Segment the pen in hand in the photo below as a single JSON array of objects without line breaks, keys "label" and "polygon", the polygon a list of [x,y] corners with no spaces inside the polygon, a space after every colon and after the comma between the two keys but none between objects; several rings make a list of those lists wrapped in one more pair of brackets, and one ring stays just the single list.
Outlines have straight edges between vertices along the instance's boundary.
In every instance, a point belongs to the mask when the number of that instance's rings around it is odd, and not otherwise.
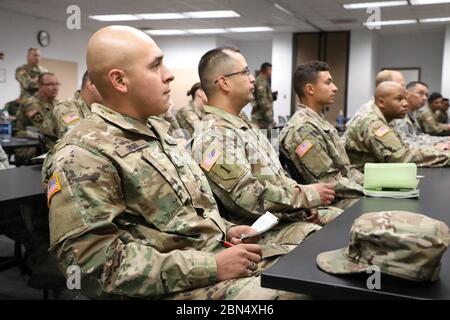
[{"label": "pen in hand", "polygon": [[215,239],[219,242],[223,244],[222,245],[226,248],[229,248],[234,246],[234,244],[230,242],[219,239]]}]

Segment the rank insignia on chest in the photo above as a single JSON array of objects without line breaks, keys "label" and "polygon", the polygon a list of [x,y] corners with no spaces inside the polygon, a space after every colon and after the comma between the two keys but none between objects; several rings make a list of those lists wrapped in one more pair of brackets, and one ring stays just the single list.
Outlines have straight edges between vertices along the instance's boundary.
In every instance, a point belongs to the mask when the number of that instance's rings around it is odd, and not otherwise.
[{"label": "rank insignia on chest", "polygon": [[310,141],[306,140],[305,140],[300,144],[298,145],[295,151],[297,155],[301,158],[313,147],[313,145]]}]

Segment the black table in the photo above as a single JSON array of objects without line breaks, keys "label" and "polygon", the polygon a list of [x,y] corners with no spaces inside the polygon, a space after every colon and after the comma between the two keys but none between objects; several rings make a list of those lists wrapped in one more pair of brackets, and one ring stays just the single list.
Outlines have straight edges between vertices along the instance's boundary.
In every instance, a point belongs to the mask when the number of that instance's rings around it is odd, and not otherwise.
[{"label": "black table", "polygon": [[41,165],[36,165],[32,166],[22,166],[22,167],[0,170],[0,204],[13,202],[20,203],[24,201],[28,201],[41,198],[44,196],[44,191],[41,182]]},{"label": "black table", "polygon": [[8,153],[8,151],[19,148],[34,147],[39,147],[39,140],[37,139],[27,138],[23,138],[13,137],[8,140],[10,141],[5,141],[0,139],[0,143],[6,152]]},{"label": "black table", "polygon": [[418,185],[421,192],[420,199],[407,199],[363,198],[318,232],[314,234],[269,269],[262,273],[261,282],[263,287],[279,289],[312,295],[318,297],[337,299],[383,299],[390,298],[437,299],[450,299],[450,253],[446,252],[443,257],[440,279],[433,283],[418,283],[381,274],[381,290],[371,290],[367,288],[366,283],[371,274],[337,276],[325,273],[316,266],[316,258],[319,253],[346,247],[349,241],[351,227],[354,220],[362,214],[368,212],[388,210],[404,210],[423,214],[445,222],[450,226],[450,168],[428,168],[419,170],[419,174],[425,176]]}]

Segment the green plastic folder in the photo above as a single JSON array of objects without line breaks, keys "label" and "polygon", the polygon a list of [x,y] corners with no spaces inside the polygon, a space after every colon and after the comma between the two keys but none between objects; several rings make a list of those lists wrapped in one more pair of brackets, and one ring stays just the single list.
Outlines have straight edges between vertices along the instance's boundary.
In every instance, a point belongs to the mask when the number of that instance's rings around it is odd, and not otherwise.
[{"label": "green plastic folder", "polygon": [[364,170],[364,194],[369,196],[380,197],[404,198],[419,197],[419,190],[417,188],[419,180],[417,178],[417,167],[415,163],[366,163]]}]

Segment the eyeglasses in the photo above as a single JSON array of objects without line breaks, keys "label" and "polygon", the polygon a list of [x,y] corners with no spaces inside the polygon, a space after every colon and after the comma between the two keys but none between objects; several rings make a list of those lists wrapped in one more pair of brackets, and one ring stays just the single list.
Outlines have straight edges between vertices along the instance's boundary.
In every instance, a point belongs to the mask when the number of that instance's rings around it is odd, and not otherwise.
[{"label": "eyeglasses", "polygon": [[[250,70],[247,66],[246,68],[240,71],[236,72],[223,75],[221,76],[226,77],[230,77],[236,75],[242,74],[248,76],[250,75]],[[217,83],[219,79],[216,79],[214,83],[217,84]]]},{"label": "eyeglasses", "polygon": [[59,86],[62,84],[58,82],[56,83],[41,83],[41,85],[48,86]]}]

